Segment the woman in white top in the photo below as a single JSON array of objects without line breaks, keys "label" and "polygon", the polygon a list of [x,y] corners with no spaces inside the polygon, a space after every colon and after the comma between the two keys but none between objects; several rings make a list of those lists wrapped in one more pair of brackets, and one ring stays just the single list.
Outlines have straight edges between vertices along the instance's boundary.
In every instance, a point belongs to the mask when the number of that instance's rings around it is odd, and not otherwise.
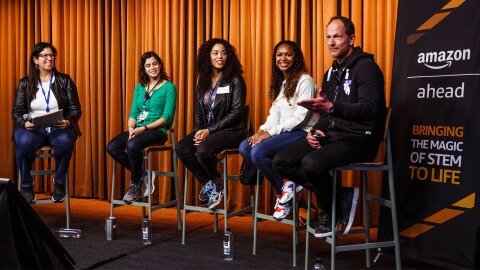
[{"label": "woman in white top", "polygon": [[[307,133],[318,120],[319,115],[297,105],[298,101],[314,97],[316,93],[316,86],[311,76],[307,74],[303,53],[299,45],[293,41],[285,40],[280,42],[275,46],[272,58],[272,76],[269,93],[272,104],[266,121],[255,134],[243,141],[240,145],[240,153],[246,161],[260,170],[272,184],[277,194],[277,198],[273,217],[279,221],[289,215],[294,186],[293,182],[284,179],[272,168],[272,160],[276,153],[304,139]],[[302,187],[297,187],[297,193]]]},{"label": "woman in white top", "polygon": [[[24,198],[29,203],[34,203],[36,198],[33,188],[33,179],[30,173],[37,149],[45,145],[53,146],[56,166],[56,172],[54,180],[54,190],[51,197],[54,202],[62,202],[65,197],[65,183],[67,171],[77,137],[81,135],[78,123],[82,113],[76,86],[70,76],[56,70],[55,65],[57,50],[50,43],[40,42],[35,45],[31,52],[28,76],[20,80],[16,91],[12,114],[15,125],[14,137],[15,143],[15,157],[21,176]],[[51,124],[43,123],[36,125],[32,119],[43,114],[51,113],[62,110],[63,118]]]}]

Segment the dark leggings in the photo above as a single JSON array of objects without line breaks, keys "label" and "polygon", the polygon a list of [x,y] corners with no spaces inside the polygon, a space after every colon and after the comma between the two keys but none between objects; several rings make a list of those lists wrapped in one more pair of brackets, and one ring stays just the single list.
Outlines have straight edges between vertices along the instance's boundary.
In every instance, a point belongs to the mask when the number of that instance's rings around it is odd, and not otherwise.
[{"label": "dark leggings", "polygon": [[131,180],[133,184],[137,185],[141,184],[143,156],[143,149],[151,145],[156,145],[154,144],[162,145],[166,142],[167,136],[163,131],[157,130],[148,130],[141,133],[128,141],[129,133],[128,131],[120,133],[109,142],[107,146],[107,152],[111,155],[113,159],[120,163],[124,167],[132,172]]},{"label": "dark leggings", "polygon": [[200,182],[202,185],[211,180],[218,178],[216,154],[221,152],[223,150],[231,148],[237,148],[242,140],[246,138],[246,131],[242,129],[243,130],[221,130],[209,135],[199,146],[195,146],[193,139],[196,131],[194,131],[184,137],[181,141],[176,144],[175,150],[178,157],[182,162],[193,174]]}]

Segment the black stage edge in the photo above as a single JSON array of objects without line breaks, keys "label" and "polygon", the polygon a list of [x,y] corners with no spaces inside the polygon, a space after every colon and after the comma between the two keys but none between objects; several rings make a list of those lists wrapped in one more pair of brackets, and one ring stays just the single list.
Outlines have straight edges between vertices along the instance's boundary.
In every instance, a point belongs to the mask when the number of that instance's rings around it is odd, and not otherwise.
[{"label": "black stage edge", "polygon": [[47,226],[29,204],[27,204],[20,192],[15,188],[11,182],[4,181],[0,181],[0,269],[73,269],[75,264],[74,260]]}]

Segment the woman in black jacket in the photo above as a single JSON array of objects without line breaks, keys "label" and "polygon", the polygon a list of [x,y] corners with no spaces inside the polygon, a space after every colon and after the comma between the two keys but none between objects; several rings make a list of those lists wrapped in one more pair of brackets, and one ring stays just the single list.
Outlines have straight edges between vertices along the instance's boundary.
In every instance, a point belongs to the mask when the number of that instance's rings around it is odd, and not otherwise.
[{"label": "woman in black jacket", "polygon": [[[53,146],[56,165],[56,172],[54,182],[54,190],[52,198],[53,202],[62,202],[65,197],[64,182],[76,139],[81,133],[78,125],[78,121],[82,114],[76,86],[69,75],[58,72],[55,68],[57,50],[50,43],[40,42],[33,47],[30,57],[29,75],[21,79],[16,92],[12,114],[15,125],[14,135],[16,160],[22,180],[22,185],[25,199],[29,203],[35,202],[35,194],[33,190],[33,179],[30,173],[36,152],[41,146],[48,145]],[[31,118],[53,112],[63,110],[63,119],[56,122],[49,126],[35,126]]]},{"label": "woman in black jacket", "polygon": [[199,197],[201,201],[208,201],[208,208],[213,209],[220,203],[223,196],[223,188],[217,168],[216,154],[227,148],[237,148],[240,142],[247,137],[246,125],[243,120],[246,96],[246,86],[242,75],[243,71],[234,47],[225,40],[216,38],[205,42],[199,49],[195,69],[195,76],[197,80],[194,123],[196,129],[183,138],[176,146],[176,153],[182,162],[194,175],[202,185]]}]

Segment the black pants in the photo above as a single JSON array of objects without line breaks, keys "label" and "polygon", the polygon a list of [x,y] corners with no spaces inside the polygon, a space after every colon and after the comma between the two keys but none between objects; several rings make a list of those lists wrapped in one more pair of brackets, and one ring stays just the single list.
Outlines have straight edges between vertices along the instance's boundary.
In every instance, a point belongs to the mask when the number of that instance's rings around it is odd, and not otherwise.
[{"label": "black pants", "polygon": [[193,174],[200,182],[202,185],[209,181],[218,178],[216,154],[221,152],[223,150],[231,148],[237,148],[242,140],[246,138],[247,132],[243,129],[239,130],[221,130],[209,135],[199,146],[195,146],[193,139],[195,134],[195,130],[189,134],[176,144],[175,150],[178,157],[182,162]]},{"label": "black pants", "polygon": [[[333,179],[329,171],[339,166],[360,162],[366,162],[375,159],[379,145],[379,140],[368,136],[345,136],[339,133],[327,133],[326,141],[326,145],[318,149],[312,148],[306,140],[288,148],[279,153],[274,157],[273,166],[283,177],[297,183],[311,188],[315,193],[320,207],[324,210],[330,212],[331,210]],[[336,194],[339,199],[340,194]]]},{"label": "black pants", "polygon": [[157,130],[148,130],[141,133],[128,141],[129,133],[128,131],[120,133],[109,142],[107,146],[107,152],[111,155],[113,159],[120,163],[124,167],[131,171],[132,175],[131,178],[133,184],[137,185],[141,184],[143,156],[143,149],[149,146],[157,144],[162,145],[166,142],[167,136],[163,131]]}]

